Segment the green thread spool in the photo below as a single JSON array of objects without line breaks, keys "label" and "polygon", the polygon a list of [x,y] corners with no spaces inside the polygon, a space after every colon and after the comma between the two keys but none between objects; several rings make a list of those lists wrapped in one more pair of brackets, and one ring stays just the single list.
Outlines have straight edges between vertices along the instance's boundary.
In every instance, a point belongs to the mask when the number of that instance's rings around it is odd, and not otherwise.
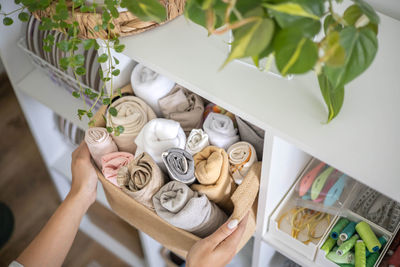
[{"label": "green thread spool", "polygon": [[366,267],[366,247],[364,241],[360,240],[359,239],[355,245],[355,267]]},{"label": "green thread spool", "polygon": [[326,255],[326,258],[333,262],[337,264],[354,264],[354,253],[352,252],[348,252],[345,254],[341,256],[337,255],[337,248],[336,246],[333,250]]},{"label": "green thread spool", "polygon": [[336,240],[332,239],[334,238],[328,237],[327,240],[326,240],[321,248],[323,250],[328,254],[335,245],[336,244]]},{"label": "green thread spool", "polygon": [[339,256],[343,255],[351,250],[355,245],[359,237],[357,234],[354,234],[350,239],[346,241],[338,248],[337,253]]},{"label": "green thread spool", "polygon": [[[387,242],[387,237],[383,236],[380,236],[382,237],[378,237],[380,238],[378,239],[381,245],[381,248],[383,248]],[[366,256],[367,258],[370,254],[371,256],[371,251],[370,253],[368,249],[366,249]]]},{"label": "green thread spool", "polygon": [[381,248],[381,244],[369,225],[366,222],[362,221],[356,225],[356,230],[357,232],[364,242],[366,246],[371,253],[376,252]]},{"label": "green thread spool", "polygon": [[342,231],[339,237],[342,241],[345,241],[352,237],[356,231],[355,229],[356,223],[354,222],[350,222]]},{"label": "green thread spool", "polygon": [[345,242],[341,240],[342,239],[337,239],[337,246],[339,247]]},{"label": "green thread spool", "polygon": [[339,235],[342,231],[349,223],[350,222],[349,220],[345,218],[341,218],[335,225],[331,231],[330,234],[331,237],[336,240],[339,238]]},{"label": "green thread spool", "polygon": [[366,262],[366,267],[373,267],[377,261],[379,257],[380,254],[378,252],[374,252],[376,253],[373,253],[369,256],[367,257]]}]

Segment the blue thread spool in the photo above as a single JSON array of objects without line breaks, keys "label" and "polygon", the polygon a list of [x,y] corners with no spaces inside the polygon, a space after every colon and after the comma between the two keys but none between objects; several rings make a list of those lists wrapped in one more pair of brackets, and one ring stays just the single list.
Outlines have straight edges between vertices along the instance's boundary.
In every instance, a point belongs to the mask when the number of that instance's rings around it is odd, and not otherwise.
[{"label": "blue thread spool", "polygon": [[347,240],[353,236],[356,230],[355,228],[356,224],[355,222],[350,222],[342,231],[339,237],[342,241],[346,241]]}]

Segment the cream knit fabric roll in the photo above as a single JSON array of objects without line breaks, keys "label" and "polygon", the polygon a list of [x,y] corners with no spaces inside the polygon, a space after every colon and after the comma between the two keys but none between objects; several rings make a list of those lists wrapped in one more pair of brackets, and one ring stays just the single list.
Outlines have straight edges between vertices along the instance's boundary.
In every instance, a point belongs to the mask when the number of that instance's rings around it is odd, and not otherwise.
[{"label": "cream knit fabric roll", "polygon": [[118,184],[124,192],[140,203],[153,210],[154,208],[152,198],[159,190],[163,186],[165,182],[164,174],[163,173],[158,166],[154,161],[147,153],[144,153],[139,155],[125,167],[121,167],[118,172],[117,181]]},{"label": "cream knit fabric roll", "polygon": [[202,99],[197,95],[191,92],[179,85],[176,85],[174,89],[166,96],[159,100],[159,105],[162,113],[165,118],[174,120],[179,122],[186,134],[189,134],[192,129],[196,128],[200,128],[202,124],[202,120],[204,109],[204,104]]},{"label": "cream knit fabric roll", "polygon": [[236,119],[238,126],[239,134],[242,141],[244,141],[248,142],[253,145],[257,153],[257,157],[260,161],[261,160],[263,156],[264,138],[265,132],[264,130],[246,121],[237,116],[236,115]]},{"label": "cream knit fabric roll", "polygon": [[229,117],[225,115],[212,112],[207,117],[203,125],[204,131],[208,134],[209,138],[210,144],[221,148],[228,149],[230,145],[234,143],[239,141],[239,137],[237,133],[237,129],[234,126],[232,121]]},{"label": "cream knit fabric roll", "polygon": [[230,172],[237,185],[238,184],[241,184],[244,178],[247,174],[253,164],[257,161],[257,157],[255,149],[250,143],[242,141],[234,144],[230,146],[227,152],[228,154],[230,166]]},{"label": "cream knit fabric roll", "polygon": [[131,84],[135,95],[139,97],[145,101],[154,111],[160,118],[162,114],[158,102],[159,99],[167,95],[171,91],[175,84],[174,82],[148,68],[141,64],[137,64],[133,70],[131,77]]},{"label": "cream knit fabric roll", "polygon": [[226,214],[215,205],[215,204],[208,200],[206,196],[193,191],[186,185],[177,181],[171,181],[162,187],[158,193],[153,197],[153,201],[156,213],[167,222],[179,228],[183,229],[203,238],[211,234],[221,225],[227,220]]},{"label": "cream knit fabric roll", "polygon": [[105,178],[115,185],[118,186],[117,179],[117,174],[120,167],[125,166],[131,161],[135,158],[134,157],[131,153],[125,152],[114,152],[103,155],[101,159],[102,165],[102,172]]},{"label": "cream knit fabric roll", "polygon": [[163,152],[170,148],[179,148],[183,149],[185,145],[186,141],[186,137],[179,123],[175,121],[166,119],[157,118],[152,120],[145,125],[137,137],[135,141],[137,148],[135,155],[136,156],[146,151],[154,160],[159,166],[162,170],[166,171],[166,167],[165,167],[161,156]]},{"label": "cream knit fabric roll", "polygon": [[105,128],[99,127],[94,127],[86,130],[85,135],[85,141],[87,145],[91,155],[97,166],[100,170],[102,168],[101,159],[102,156],[109,153],[118,151],[117,147],[113,140]]},{"label": "cream knit fabric roll", "polygon": [[206,147],[209,146],[209,139],[208,134],[204,133],[205,132],[201,129],[193,129],[188,136],[185,148],[191,155],[193,155],[199,152]]},{"label": "cream knit fabric roll", "polygon": [[114,107],[118,113],[115,117],[110,114],[108,109],[106,117],[107,117],[107,126],[110,127],[124,126],[124,131],[118,136],[113,134],[112,136],[120,151],[128,152],[134,154],[136,150],[135,139],[145,124],[152,119],[156,118],[156,116],[152,109],[143,101],[139,98],[134,96],[126,96],[119,99],[112,103],[110,107]]}]

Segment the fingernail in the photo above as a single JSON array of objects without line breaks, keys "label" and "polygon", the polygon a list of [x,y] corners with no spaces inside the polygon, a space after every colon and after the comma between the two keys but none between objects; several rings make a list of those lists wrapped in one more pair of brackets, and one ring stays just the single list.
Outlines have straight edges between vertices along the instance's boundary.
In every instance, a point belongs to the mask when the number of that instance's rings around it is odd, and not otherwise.
[{"label": "fingernail", "polygon": [[234,219],[230,221],[227,226],[228,226],[229,229],[233,229],[237,227],[238,223],[238,220],[236,219]]}]

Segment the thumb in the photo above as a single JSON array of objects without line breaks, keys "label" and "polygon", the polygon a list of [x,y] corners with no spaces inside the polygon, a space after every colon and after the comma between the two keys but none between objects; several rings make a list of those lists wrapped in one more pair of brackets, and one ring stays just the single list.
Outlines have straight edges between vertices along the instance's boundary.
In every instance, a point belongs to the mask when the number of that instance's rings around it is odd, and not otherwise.
[{"label": "thumb", "polygon": [[217,246],[223,241],[235,231],[239,223],[240,222],[236,219],[232,219],[230,220],[229,220],[221,226],[212,234],[206,238],[206,239],[212,243],[215,248]]}]

